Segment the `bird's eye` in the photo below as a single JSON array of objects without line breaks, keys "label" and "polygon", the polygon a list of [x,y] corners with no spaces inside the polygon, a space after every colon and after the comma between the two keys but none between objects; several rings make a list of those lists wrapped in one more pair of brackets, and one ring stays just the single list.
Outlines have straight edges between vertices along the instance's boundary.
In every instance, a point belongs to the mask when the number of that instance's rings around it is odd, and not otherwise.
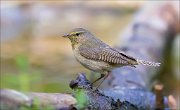
[{"label": "bird's eye", "polygon": [[79,36],[80,34],[81,33],[76,33],[76,36]]}]

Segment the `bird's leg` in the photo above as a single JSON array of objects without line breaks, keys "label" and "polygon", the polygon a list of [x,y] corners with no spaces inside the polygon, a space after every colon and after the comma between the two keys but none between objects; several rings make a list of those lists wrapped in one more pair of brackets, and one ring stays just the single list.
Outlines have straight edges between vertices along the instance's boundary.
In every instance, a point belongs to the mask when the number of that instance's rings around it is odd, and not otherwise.
[{"label": "bird's leg", "polygon": [[109,76],[110,72],[107,72],[107,73],[103,79],[98,85],[96,88],[97,90],[99,87],[108,76]]},{"label": "bird's leg", "polygon": [[104,77],[105,75],[106,74],[101,74],[101,76],[99,78],[92,82],[92,84],[93,84]]}]

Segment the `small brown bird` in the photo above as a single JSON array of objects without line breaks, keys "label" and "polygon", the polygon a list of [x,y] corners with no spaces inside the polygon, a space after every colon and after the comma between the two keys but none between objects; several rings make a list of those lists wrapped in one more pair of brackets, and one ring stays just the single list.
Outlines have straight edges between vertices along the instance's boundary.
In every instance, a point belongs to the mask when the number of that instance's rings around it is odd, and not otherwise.
[{"label": "small brown bird", "polygon": [[134,67],[139,64],[150,66],[160,66],[160,63],[151,62],[142,60],[139,60],[125,54],[116,49],[113,48],[103,42],[97,38],[87,30],[86,30],[82,28],[76,28],[66,35],[62,36],[70,39],[72,46],[72,48],[74,55],[78,62],[88,69],[101,74],[101,76],[96,80],[93,83],[99,80],[104,77],[104,79],[99,83],[98,88],[102,83],[108,76],[113,68],[125,66],[130,66]]}]

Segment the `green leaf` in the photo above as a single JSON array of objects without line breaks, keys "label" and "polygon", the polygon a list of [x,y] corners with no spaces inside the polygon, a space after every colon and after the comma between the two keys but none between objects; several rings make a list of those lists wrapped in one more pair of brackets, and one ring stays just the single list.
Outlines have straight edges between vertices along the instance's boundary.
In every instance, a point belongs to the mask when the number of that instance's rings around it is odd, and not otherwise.
[{"label": "green leaf", "polygon": [[80,109],[84,109],[82,108],[86,107],[87,103],[88,100],[87,95],[86,95],[84,90],[78,89],[75,94],[75,97],[77,101],[77,108]]}]

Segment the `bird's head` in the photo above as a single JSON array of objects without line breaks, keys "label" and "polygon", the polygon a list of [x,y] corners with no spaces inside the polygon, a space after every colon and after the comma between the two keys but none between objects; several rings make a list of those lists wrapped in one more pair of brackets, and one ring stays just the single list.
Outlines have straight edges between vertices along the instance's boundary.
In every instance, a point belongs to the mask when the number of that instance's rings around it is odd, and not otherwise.
[{"label": "bird's head", "polygon": [[87,35],[88,31],[82,28],[76,28],[74,29],[67,34],[62,37],[67,38],[69,38],[72,44],[72,46],[76,45],[76,44],[84,42],[87,38]]}]

